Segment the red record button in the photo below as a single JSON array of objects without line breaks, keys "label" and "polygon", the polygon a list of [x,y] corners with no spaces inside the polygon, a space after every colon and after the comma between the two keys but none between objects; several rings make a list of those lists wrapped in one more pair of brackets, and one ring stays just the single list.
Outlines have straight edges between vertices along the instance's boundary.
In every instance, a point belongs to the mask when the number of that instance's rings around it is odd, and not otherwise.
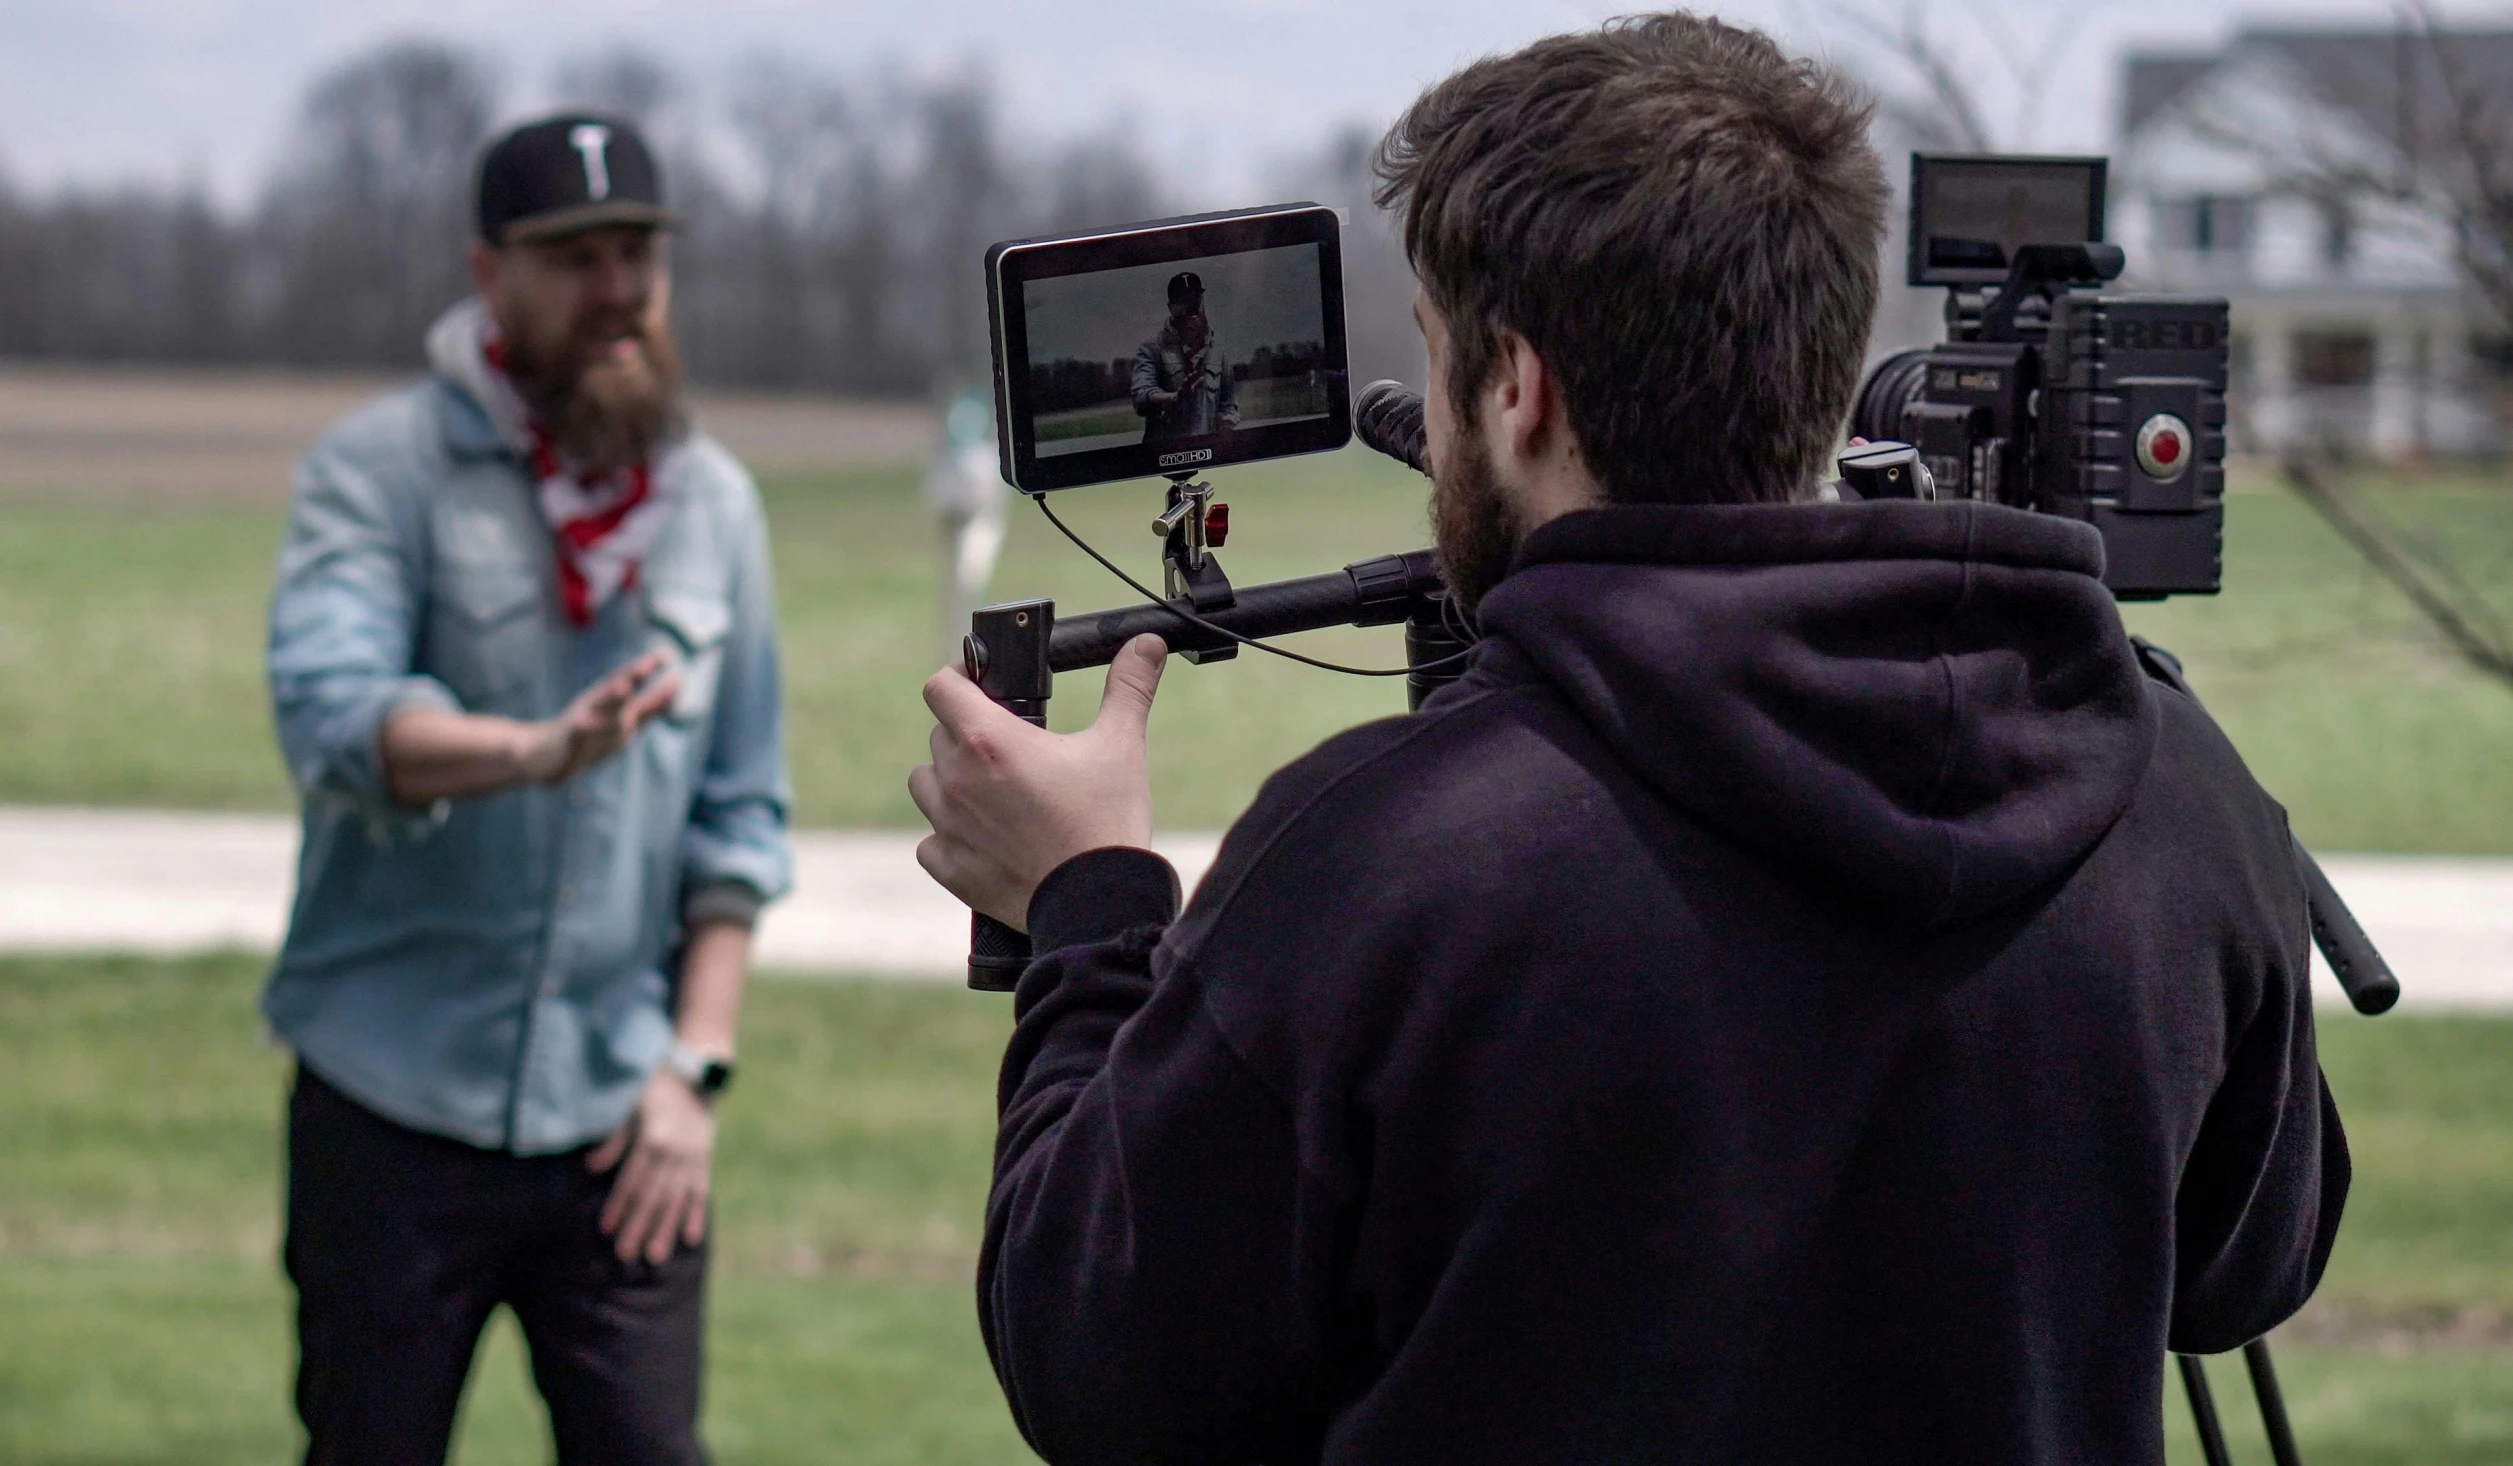
[{"label": "red record button", "polygon": [[2149,477],[2161,481],[2173,480],[2186,470],[2192,451],[2192,434],[2189,425],[2175,414],[2159,413],[2150,417],[2139,429],[2135,443],[2136,456],[2140,467]]}]

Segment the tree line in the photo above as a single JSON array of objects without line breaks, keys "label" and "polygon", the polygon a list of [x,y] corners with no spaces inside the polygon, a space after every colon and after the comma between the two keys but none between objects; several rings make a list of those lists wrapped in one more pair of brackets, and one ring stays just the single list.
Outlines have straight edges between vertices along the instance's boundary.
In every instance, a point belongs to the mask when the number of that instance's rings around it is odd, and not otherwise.
[{"label": "tree line", "polygon": [[[1100,361],[1066,357],[1030,365],[1030,400],[1033,411],[1044,413],[1090,407],[1131,397],[1134,365],[1131,356]],[[1258,346],[1248,359],[1228,365],[1234,380],[1242,382],[1303,375],[1324,369],[1325,343],[1313,341]]]},{"label": "tree line", "polygon": [[[915,395],[984,373],[987,356],[981,253],[995,240],[1180,213],[1180,199],[1146,160],[1118,137],[1018,146],[982,69],[924,78],[884,72],[838,75],[775,59],[754,60],[731,77],[723,106],[703,110],[685,78],[651,55],[624,48],[568,62],[553,76],[555,103],[635,120],[659,154],[670,202],[689,219],[673,246],[675,325],[693,378],[706,383],[870,395]],[[506,112],[499,72],[479,54],[435,40],[400,40],[350,58],[308,86],[288,146],[243,213],[217,208],[199,185],[64,191],[39,198],[0,182],[0,358],[383,368],[417,367],[426,326],[466,289],[475,157]],[[1404,314],[1411,276],[1367,204],[1368,133],[1352,130],[1279,174],[1280,193],[1345,207],[1355,370],[1419,378],[1419,347]]]}]

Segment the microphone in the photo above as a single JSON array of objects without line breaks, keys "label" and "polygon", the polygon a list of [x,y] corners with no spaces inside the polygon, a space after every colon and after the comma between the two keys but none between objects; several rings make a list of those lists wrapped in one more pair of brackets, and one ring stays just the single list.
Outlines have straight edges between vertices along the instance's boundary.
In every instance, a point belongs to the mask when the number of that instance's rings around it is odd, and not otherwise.
[{"label": "microphone", "polygon": [[1394,380],[1383,379],[1367,384],[1354,403],[1353,428],[1364,444],[1427,475],[1431,472],[1425,464],[1424,399]]}]

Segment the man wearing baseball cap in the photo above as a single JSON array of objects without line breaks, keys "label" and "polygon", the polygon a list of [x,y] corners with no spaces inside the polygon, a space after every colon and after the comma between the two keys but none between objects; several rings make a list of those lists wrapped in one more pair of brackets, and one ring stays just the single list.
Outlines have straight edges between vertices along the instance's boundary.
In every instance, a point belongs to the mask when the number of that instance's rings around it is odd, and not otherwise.
[{"label": "man wearing baseball cap", "polygon": [[1235,382],[1204,310],[1204,283],[1195,271],[1182,271],[1172,276],[1166,285],[1167,317],[1160,330],[1138,347],[1132,366],[1131,393],[1136,412],[1146,419],[1144,443],[1212,434],[1236,426],[1239,416]]},{"label": "man wearing baseball cap", "polygon": [[286,1268],[297,1289],[301,1361],[295,1394],[313,1462],[442,1462],[479,1332],[501,1303],[520,1321],[563,1463],[695,1463],[713,1108],[729,1081],[754,917],[789,884],[781,698],[763,517],[751,479],[723,447],[688,423],[668,317],[667,210],[653,155],[628,123],[571,114],[514,129],[486,151],[477,177],[476,295],[450,308],[427,335],[430,375],[335,424],[301,463],[272,611],[267,663],[280,742],[304,806],[298,896],[263,1011],[299,1060],[290,1109]]}]

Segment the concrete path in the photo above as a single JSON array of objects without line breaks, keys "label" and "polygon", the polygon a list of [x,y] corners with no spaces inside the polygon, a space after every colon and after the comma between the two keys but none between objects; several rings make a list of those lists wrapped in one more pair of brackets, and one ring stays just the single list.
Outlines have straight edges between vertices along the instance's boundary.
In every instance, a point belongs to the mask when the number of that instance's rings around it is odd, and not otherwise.
[{"label": "concrete path", "polygon": [[[273,949],[282,934],[293,877],[295,822],[266,816],[0,808],[0,951],[180,953],[221,948]],[[968,915],[915,865],[913,834],[804,832],[797,836],[797,892],[769,912],[762,929],[761,966],[796,975],[856,974],[956,983],[963,975]],[[2402,978],[2405,1008],[2513,1008],[2513,858],[2328,856],[2324,866]],[[1191,884],[1210,865],[1217,841],[1211,835],[1179,835],[1159,842]],[[2319,982],[2324,1001],[2344,1001],[2325,971]]]},{"label": "concrete path", "polygon": [[[293,885],[297,826],[283,817],[118,810],[0,808],[0,952],[133,952],[167,955],[224,948],[273,951],[284,932]],[[797,891],[769,910],[761,930],[760,965],[803,974],[855,974],[938,980],[964,979],[969,913],[925,875],[914,859],[916,836],[902,832],[802,832],[796,837]],[[1190,883],[1212,863],[1216,837],[1183,836],[1159,842]]]}]

